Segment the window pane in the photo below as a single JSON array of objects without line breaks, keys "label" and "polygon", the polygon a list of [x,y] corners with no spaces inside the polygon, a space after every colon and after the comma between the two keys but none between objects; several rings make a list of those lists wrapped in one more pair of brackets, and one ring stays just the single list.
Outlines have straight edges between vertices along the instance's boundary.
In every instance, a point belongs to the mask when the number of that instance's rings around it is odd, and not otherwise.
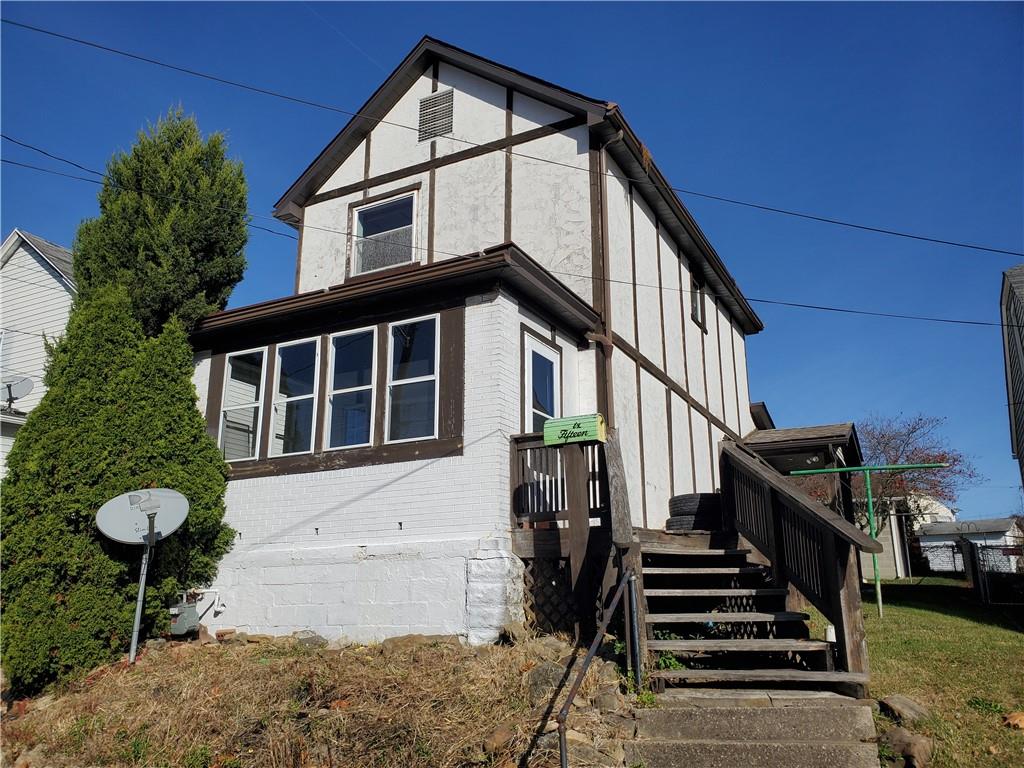
[{"label": "window pane", "polygon": [[336,447],[368,444],[370,439],[372,401],[372,390],[359,391],[333,395],[330,399],[331,414],[330,421],[330,434],[328,440],[329,447]]},{"label": "window pane", "polygon": [[365,332],[338,337],[332,339],[334,354],[334,366],[332,382],[332,390],[372,385],[372,366],[374,350],[374,335],[372,331]]},{"label": "window pane", "polygon": [[555,415],[555,400],[554,363],[547,358],[533,351],[531,360],[532,380],[532,408],[550,416]]},{"label": "window pane", "polygon": [[312,441],[314,401],[312,397],[300,400],[274,405],[274,431],[271,444],[271,455],[310,451]]},{"label": "window pane", "polygon": [[292,397],[312,394],[316,375],[316,340],[304,343],[279,348],[278,353],[279,364],[277,390],[278,397]]},{"label": "window pane", "polygon": [[231,460],[251,458],[255,456],[258,431],[258,407],[254,407],[225,411],[222,415],[221,440],[223,457],[227,460]]},{"label": "window pane", "polygon": [[391,386],[390,419],[389,440],[398,440],[434,436],[434,428],[435,380],[409,384]]},{"label": "window pane", "polygon": [[224,399],[225,407],[257,402],[261,397],[263,352],[259,351],[228,357]]},{"label": "window pane", "polygon": [[534,411],[532,414],[532,432],[542,432],[544,429],[544,423],[549,417],[546,415]]},{"label": "window pane", "polygon": [[435,369],[435,350],[436,322],[432,319],[392,327],[392,380],[395,381],[424,376],[434,375]]},{"label": "window pane", "polygon": [[397,200],[357,211],[357,272],[369,271],[412,261],[412,244],[413,196],[408,196]]}]

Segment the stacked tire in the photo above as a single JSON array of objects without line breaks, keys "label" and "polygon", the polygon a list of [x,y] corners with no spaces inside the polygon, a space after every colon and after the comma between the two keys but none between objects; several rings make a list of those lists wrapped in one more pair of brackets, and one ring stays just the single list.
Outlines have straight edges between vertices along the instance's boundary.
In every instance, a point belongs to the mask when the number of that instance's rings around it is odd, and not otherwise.
[{"label": "stacked tire", "polygon": [[670,517],[666,524],[666,530],[678,532],[701,531],[714,531],[721,530],[722,524],[722,513],[720,499],[720,495],[715,493],[697,493],[674,496],[669,501],[669,509]]}]

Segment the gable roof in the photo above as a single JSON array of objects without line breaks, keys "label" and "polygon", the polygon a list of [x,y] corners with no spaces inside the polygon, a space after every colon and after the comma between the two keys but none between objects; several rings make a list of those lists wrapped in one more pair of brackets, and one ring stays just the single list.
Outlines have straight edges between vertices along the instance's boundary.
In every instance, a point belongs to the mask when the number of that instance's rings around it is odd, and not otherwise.
[{"label": "gable roof", "polygon": [[998,534],[1004,534],[1011,530],[1017,522],[1014,518],[1005,518],[970,520],[950,522],[939,522],[922,525],[918,531],[919,535],[964,535],[993,533]]},{"label": "gable roof", "polygon": [[517,91],[586,120],[593,138],[603,145],[663,223],[713,294],[719,297],[745,333],[750,334],[763,330],[763,323],[742,294],[734,279],[689,212],[651,158],[651,154],[626,121],[619,107],[614,103],[586,96],[464,50],[426,35],[421,40],[275,204],[273,215],[291,226],[300,227],[299,212],[342,162],[372,130],[413,83],[436,62],[444,62]]},{"label": "gable roof", "polygon": [[76,289],[74,278],[73,255],[71,251],[63,247],[20,229],[15,228],[3,242],[0,263],[6,264],[18,246],[19,242],[24,242],[61,275],[72,290]]}]

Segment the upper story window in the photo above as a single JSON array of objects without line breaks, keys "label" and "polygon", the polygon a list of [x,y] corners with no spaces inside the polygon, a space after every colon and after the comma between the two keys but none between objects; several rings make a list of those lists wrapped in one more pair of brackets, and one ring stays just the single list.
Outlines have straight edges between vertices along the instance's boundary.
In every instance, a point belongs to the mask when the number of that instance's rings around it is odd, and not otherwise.
[{"label": "upper story window", "polygon": [[270,455],[280,456],[312,452],[313,430],[315,419],[319,344],[317,338],[278,345],[277,351],[275,385],[272,414],[272,428]]},{"label": "upper story window", "polygon": [[333,335],[330,342],[331,363],[328,381],[328,406],[327,448],[346,448],[371,445],[374,416],[374,400],[376,328],[368,328]]},{"label": "upper story window", "polygon": [[387,396],[387,442],[398,442],[435,437],[437,433],[438,385],[437,377],[439,348],[438,339],[438,315],[389,325],[390,341]]},{"label": "upper story window", "polygon": [[543,431],[545,420],[560,417],[560,355],[558,351],[533,336],[527,336],[525,348],[525,380],[522,385],[526,388],[525,409],[525,422],[527,429],[533,432]]},{"label": "upper story window", "polygon": [[355,260],[353,274],[359,274],[409,263],[414,260],[414,214],[415,193],[355,209]]},{"label": "upper story window", "polygon": [[704,329],[706,328],[705,290],[702,284],[697,277],[691,275],[691,317],[697,325]]},{"label": "upper story window", "polygon": [[262,414],[265,350],[260,349],[234,353],[227,356],[221,411],[219,437],[221,450],[225,460],[230,461],[256,458],[259,447],[259,436]]}]

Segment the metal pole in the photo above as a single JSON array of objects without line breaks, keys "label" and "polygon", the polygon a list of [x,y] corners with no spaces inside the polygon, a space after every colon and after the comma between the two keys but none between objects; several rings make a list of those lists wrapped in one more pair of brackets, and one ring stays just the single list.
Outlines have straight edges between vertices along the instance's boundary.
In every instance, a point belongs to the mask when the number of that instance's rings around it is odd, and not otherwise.
[{"label": "metal pole", "polygon": [[638,614],[637,605],[636,574],[631,574],[629,580],[629,618],[632,650],[633,654],[632,662],[634,674],[634,682],[638,693],[642,688],[641,653],[639,645]]},{"label": "metal pole", "polygon": [[[873,540],[877,540],[877,535],[873,501],[873,496],[870,471],[864,471],[865,485],[867,500],[867,509],[869,528],[869,534]],[[881,583],[876,552],[872,552],[871,556],[873,569],[875,593],[878,615],[880,619],[883,617],[883,607],[881,589]]]},{"label": "metal pole", "polygon": [[155,524],[156,512],[147,513],[149,527],[141,567],[139,585],[129,657],[129,664],[134,664],[136,660],[139,633],[144,600],[144,595],[149,559],[155,536]]}]

